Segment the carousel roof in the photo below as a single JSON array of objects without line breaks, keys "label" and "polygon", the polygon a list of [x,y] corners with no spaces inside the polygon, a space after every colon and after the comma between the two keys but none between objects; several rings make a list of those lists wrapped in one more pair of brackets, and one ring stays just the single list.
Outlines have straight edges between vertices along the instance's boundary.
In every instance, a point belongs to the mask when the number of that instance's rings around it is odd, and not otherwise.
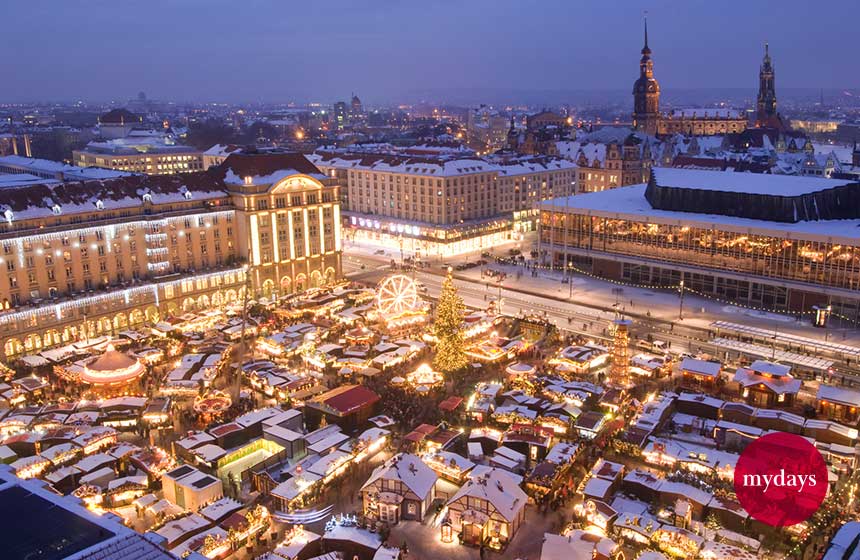
[{"label": "carousel roof", "polygon": [[87,368],[92,371],[107,372],[128,368],[138,363],[136,359],[122,352],[115,350],[112,344],[109,344],[105,352],[87,365]]},{"label": "carousel roof", "polygon": [[103,354],[86,364],[81,375],[83,381],[94,384],[105,384],[129,381],[141,375],[145,370],[144,366],[136,359],[125,353],[115,350],[112,344],[108,344],[107,348]]}]

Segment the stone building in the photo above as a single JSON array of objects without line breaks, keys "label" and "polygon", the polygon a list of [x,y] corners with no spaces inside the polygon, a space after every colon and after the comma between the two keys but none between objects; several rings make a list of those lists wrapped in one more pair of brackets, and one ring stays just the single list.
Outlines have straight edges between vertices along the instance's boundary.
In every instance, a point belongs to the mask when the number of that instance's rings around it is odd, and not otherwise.
[{"label": "stone building", "polygon": [[220,167],[181,175],[132,175],[96,180],[57,181],[37,178],[31,183],[5,188],[0,208],[0,267],[6,272],[0,279],[0,339],[6,358],[103,334],[110,334],[171,315],[241,299],[246,286],[265,297],[298,291],[337,279],[341,274],[338,186],[300,154],[242,154],[232,154]]}]

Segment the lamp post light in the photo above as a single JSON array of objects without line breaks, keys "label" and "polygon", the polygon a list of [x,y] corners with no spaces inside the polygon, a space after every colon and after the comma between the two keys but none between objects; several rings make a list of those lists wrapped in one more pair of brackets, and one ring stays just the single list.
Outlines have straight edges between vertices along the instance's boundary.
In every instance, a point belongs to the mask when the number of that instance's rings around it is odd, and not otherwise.
[{"label": "lamp post light", "polygon": [[680,294],[679,301],[679,312],[678,319],[681,320],[683,319],[683,311],[684,289],[684,280],[682,279],[679,284],[679,290]]},{"label": "lamp post light", "polygon": [[568,273],[569,295],[569,299],[572,299],[573,285],[573,264],[572,262],[568,262]]}]

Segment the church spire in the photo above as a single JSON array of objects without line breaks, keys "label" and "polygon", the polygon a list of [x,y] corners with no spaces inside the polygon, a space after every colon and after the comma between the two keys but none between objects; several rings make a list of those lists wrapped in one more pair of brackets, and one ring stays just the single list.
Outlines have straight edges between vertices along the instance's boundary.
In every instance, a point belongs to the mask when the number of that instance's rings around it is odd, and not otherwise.
[{"label": "church spire", "polygon": [[648,35],[647,16],[647,12],[643,17],[644,21],[644,45],[642,51],[641,51],[643,55],[650,54],[651,52],[648,43]]},{"label": "church spire", "polygon": [[759,78],[759,88],[756,107],[756,125],[760,127],[781,128],[777,121],[780,121],[777,111],[777,100],[775,90],[775,74],[769,50],[769,45],[766,41],[764,55],[760,69]]},{"label": "church spire", "polygon": [[646,14],[643,19],[644,19],[644,44],[645,48],[648,48],[648,37],[647,18],[647,14]]},{"label": "church spire", "polygon": [[633,124],[636,129],[652,135],[657,134],[660,117],[659,108],[659,100],[660,90],[658,82],[654,77],[653,68],[652,52],[648,43],[647,12],[643,16],[644,30],[644,43],[641,51],[640,68],[640,75],[634,84],[633,92],[634,100]]}]

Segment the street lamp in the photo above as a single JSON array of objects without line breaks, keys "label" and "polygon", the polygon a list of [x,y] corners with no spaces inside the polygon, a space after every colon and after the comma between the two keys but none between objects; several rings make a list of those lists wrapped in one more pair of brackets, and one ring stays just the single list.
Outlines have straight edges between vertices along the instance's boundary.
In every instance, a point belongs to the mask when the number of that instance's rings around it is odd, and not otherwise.
[{"label": "street lamp", "polygon": [[681,320],[683,319],[683,310],[684,288],[684,280],[682,279],[679,284],[679,290],[680,294],[679,303],[679,312],[678,319]]},{"label": "street lamp", "polygon": [[572,279],[573,273],[573,264],[572,262],[568,262],[568,272],[569,294],[569,299],[572,299],[573,283]]}]

